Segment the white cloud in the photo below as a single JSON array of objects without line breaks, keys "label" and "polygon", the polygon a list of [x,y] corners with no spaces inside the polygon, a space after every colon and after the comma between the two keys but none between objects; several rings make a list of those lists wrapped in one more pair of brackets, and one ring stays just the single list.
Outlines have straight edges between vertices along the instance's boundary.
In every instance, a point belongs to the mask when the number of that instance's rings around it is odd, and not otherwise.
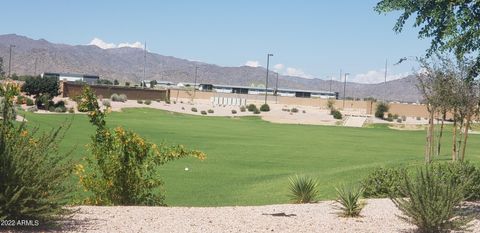
[{"label": "white cloud", "polygon": [[129,42],[120,43],[117,45],[113,43],[108,43],[99,38],[95,38],[87,45],[94,45],[100,48],[105,49],[120,48],[124,47],[139,48],[144,48],[144,46],[141,42],[127,43]]},{"label": "white cloud", "polygon": [[[384,82],[385,78],[385,72],[384,68],[379,70],[372,70],[365,72],[367,73],[358,74],[354,76],[349,76],[347,81],[351,82],[364,83],[371,84]],[[403,78],[409,75],[410,73],[408,72],[404,72],[406,73],[390,74],[387,73],[387,81],[395,80],[398,79]]]},{"label": "white cloud", "polygon": [[313,76],[304,72],[303,70],[295,68],[289,67],[287,69],[286,67],[286,72],[284,74],[291,76],[295,76],[305,78],[312,79],[313,77]]},{"label": "white cloud", "polygon": [[255,67],[259,67],[260,65],[259,61],[247,61],[245,64],[245,66]]},{"label": "white cloud", "polygon": [[282,70],[286,67],[282,64],[277,64],[273,66],[275,67],[274,68],[277,72]]}]

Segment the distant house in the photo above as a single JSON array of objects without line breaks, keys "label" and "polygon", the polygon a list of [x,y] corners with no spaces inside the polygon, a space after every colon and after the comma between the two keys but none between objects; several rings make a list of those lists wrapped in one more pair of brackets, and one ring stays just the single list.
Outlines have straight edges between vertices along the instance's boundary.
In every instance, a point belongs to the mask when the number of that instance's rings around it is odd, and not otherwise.
[{"label": "distant house", "polygon": [[88,75],[80,74],[60,73],[48,73],[46,72],[41,74],[41,77],[54,77],[61,81],[80,82],[84,82],[90,84],[94,84],[101,78],[97,75]]}]

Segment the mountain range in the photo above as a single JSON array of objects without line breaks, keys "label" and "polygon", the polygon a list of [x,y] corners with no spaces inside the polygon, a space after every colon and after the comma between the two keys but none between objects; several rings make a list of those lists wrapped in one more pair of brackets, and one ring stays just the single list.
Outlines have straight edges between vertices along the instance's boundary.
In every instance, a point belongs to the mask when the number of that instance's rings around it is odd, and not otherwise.
[{"label": "mountain range", "polygon": [[[249,86],[259,86],[265,84],[266,69],[262,67],[241,66],[237,67],[226,67],[147,52],[142,49],[126,47],[107,49],[103,49],[93,45],[72,45],[52,43],[44,39],[35,40],[27,37],[13,34],[0,35],[0,55],[5,63],[3,69],[8,72],[9,53],[10,45],[13,45],[11,73],[19,75],[30,75],[48,72],[90,74],[98,75],[104,79],[127,81],[137,83],[144,79],[144,58],[146,53],[145,80],[159,80],[177,82],[194,82],[195,70],[198,66],[197,83],[205,83]],[[422,101],[416,86],[417,81],[415,76],[406,76],[408,77],[377,84],[367,84],[347,82],[346,87],[346,96],[357,98],[372,97],[378,99],[385,99],[393,101],[414,102]],[[278,88],[284,88],[310,90],[329,90],[339,92],[339,96],[343,98],[343,82],[318,79],[310,79],[292,76],[278,75]],[[269,74],[269,87],[275,87],[276,75],[272,70]]]}]

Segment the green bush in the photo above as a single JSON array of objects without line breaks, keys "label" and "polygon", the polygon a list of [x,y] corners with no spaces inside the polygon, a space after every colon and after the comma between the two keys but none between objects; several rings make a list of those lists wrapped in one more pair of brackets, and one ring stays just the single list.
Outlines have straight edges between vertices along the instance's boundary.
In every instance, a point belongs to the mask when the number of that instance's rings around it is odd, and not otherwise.
[{"label": "green bush", "polygon": [[449,175],[449,166],[426,165],[425,167],[418,169],[417,173],[410,177],[405,173],[400,190],[401,195],[407,198],[391,198],[394,203],[405,216],[402,219],[417,226],[420,232],[441,232],[459,229],[466,224],[465,218],[461,216],[459,207],[464,198],[464,191],[470,180],[457,181],[454,177]]},{"label": "green bush", "polygon": [[127,96],[125,94],[121,94],[119,95],[115,93],[111,95],[110,100],[114,102],[126,102],[127,100]]},{"label": "green bush", "polygon": [[[89,86],[85,85],[83,88],[84,90],[79,98],[79,100],[77,108],[79,112],[85,112],[92,111],[95,109],[95,105],[93,104],[93,100],[97,101],[96,97],[94,93]],[[98,105],[98,103],[95,104]]]},{"label": "green bush", "polygon": [[398,123],[402,123],[402,119],[399,118],[395,121]]},{"label": "green bush", "polygon": [[69,113],[75,113],[75,111],[73,107],[70,107],[68,110]]},{"label": "green bush", "polygon": [[55,107],[54,112],[61,113],[63,113],[67,111],[66,107]]},{"label": "green bush", "polygon": [[300,111],[296,108],[292,108],[291,111],[293,113],[297,113]]},{"label": "green bush", "polygon": [[289,194],[290,200],[294,203],[309,203],[314,202],[318,195],[318,191],[317,187],[318,185],[316,180],[310,177],[306,176],[299,176],[298,175],[289,178],[289,186],[290,196]]},{"label": "green bush", "polygon": [[202,115],[207,115],[207,112],[203,110],[201,112]]},{"label": "green bush", "polygon": [[237,114],[237,111],[235,110],[231,110],[232,114]]},{"label": "green bush", "polygon": [[246,111],[246,107],[245,106],[241,106],[240,109],[241,112],[245,112]]},{"label": "green bush", "polygon": [[214,110],[210,109],[208,111],[209,114],[213,114],[214,112]]},{"label": "green bush", "polygon": [[443,163],[433,164],[432,169],[438,176],[442,178],[443,182],[447,182],[451,179],[458,183],[463,183],[464,188],[464,198],[469,201],[480,201],[480,169],[467,161],[465,162],[459,162]]},{"label": "green bush", "polygon": [[343,117],[340,111],[338,110],[333,110],[332,114],[335,120],[336,119],[342,119]]},{"label": "green bush", "polygon": [[250,104],[247,106],[247,110],[250,112],[254,112],[257,108],[255,104]]},{"label": "green bush", "polygon": [[193,107],[191,109],[192,112],[197,112],[198,111],[197,108]]},{"label": "green bush", "polygon": [[361,182],[363,190],[364,190],[363,195],[368,198],[372,197],[375,198],[398,197],[400,196],[399,189],[402,183],[402,180],[407,171],[405,168],[376,168]]},{"label": "green bush", "polygon": [[395,120],[397,120],[399,117],[399,115],[397,114],[395,114],[391,117]]},{"label": "green bush", "polygon": [[383,102],[379,102],[376,107],[375,116],[375,117],[383,119],[384,118],[384,114],[389,111],[389,107],[388,103]]},{"label": "green bush", "polygon": [[19,105],[25,104],[26,102],[26,97],[25,97],[21,95],[19,95],[18,97],[17,95],[16,101],[15,103]]},{"label": "green bush", "polygon": [[27,110],[29,112],[37,112],[38,110],[37,106],[30,106],[32,107],[28,107]]},{"label": "green bush", "polygon": [[270,108],[268,104],[263,104],[262,106],[261,104],[260,111],[265,112],[269,112],[270,110]]},{"label": "green bush", "polygon": [[143,100],[137,100],[138,105],[139,104],[143,104]]},{"label": "green bush", "polygon": [[[201,159],[205,159],[205,154],[199,151],[192,151],[185,149],[182,145],[170,146],[163,145],[158,146],[147,141],[134,132],[118,127],[113,130],[106,127],[105,112],[101,111],[95,98],[90,104],[94,106],[94,110],[88,113],[90,121],[96,128],[96,133],[92,136],[92,140],[89,146],[89,151],[91,155],[86,157],[86,167],[82,164],[77,164],[75,170],[83,187],[90,196],[84,201],[86,204],[105,205],[164,205],[163,183],[159,176],[158,170],[160,166],[170,161],[189,156],[193,156]],[[84,89],[84,92],[89,91]]]},{"label": "green bush", "polygon": [[34,104],[34,100],[30,98],[27,97],[26,100],[26,105],[29,106],[33,106]]},{"label": "green bush", "polygon": [[[35,225],[44,226],[63,219],[73,211],[62,207],[68,202],[72,188],[64,185],[70,177],[72,169],[71,162],[65,159],[70,156],[58,152],[57,148],[65,132],[66,127],[62,126],[49,132],[44,132],[37,129],[27,129],[26,123],[14,124],[8,116],[1,119],[0,134],[0,220],[11,220],[15,221],[26,220],[33,220]],[[1,104],[6,111],[2,114],[6,115],[13,106],[12,97],[18,94],[18,88],[11,84],[0,85],[0,96],[8,98]]]},{"label": "green bush", "polygon": [[357,217],[361,214],[360,213],[364,206],[364,203],[363,203],[359,200],[363,193],[363,188],[355,186],[356,187],[347,187],[343,186],[339,188],[336,188],[337,196],[336,203],[340,204],[340,208],[341,212],[340,215],[344,217]]},{"label": "green bush", "polygon": [[111,107],[111,103],[110,100],[106,99],[103,99],[102,101],[102,105],[106,107]]},{"label": "green bush", "polygon": [[151,104],[151,100],[146,100],[143,102],[147,105],[150,105]]},{"label": "green bush", "polygon": [[402,121],[406,121],[407,119],[407,117],[403,115],[401,117]]},{"label": "green bush", "polygon": [[255,114],[260,114],[261,112],[260,113],[259,109],[256,109],[252,112]]}]

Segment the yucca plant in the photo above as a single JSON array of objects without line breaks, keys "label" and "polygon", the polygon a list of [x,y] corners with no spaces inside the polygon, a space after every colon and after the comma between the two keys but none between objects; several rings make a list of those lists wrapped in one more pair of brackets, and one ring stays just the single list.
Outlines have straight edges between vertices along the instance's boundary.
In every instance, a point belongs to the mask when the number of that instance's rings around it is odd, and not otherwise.
[{"label": "yucca plant", "polygon": [[340,205],[340,211],[341,209],[340,215],[344,217],[356,217],[360,216],[360,213],[364,206],[364,202],[361,201],[360,198],[362,196],[364,189],[360,187],[356,186],[350,187],[341,186],[341,187],[336,188],[337,194],[337,198],[336,202]]},{"label": "yucca plant", "polygon": [[457,229],[461,229],[468,221],[466,216],[461,217],[460,210],[460,205],[464,198],[465,185],[470,183],[468,179],[460,181],[455,179],[453,176],[449,176],[445,169],[450,169],[445,166],[427,165],[423,168],[420,168],[414,176],[410,177],[405,174],[400,190],[401,194],[407,198],[390,198],[394,203],[402,212],[406,216],[401,218],[406,221],[417,226],[420,232],[440,232]]},{"label": "yucca plant", "polygon": [[309,203],[314,202],[316,198],[318,195],[318,191],[317,187],[318,185],[316,180],[310,177],[306,176],[300,176],[296,175],[296,176],[289,178],[289,184],[290,196],[289,194],[291,201],[298,204],[301,203]]}]

